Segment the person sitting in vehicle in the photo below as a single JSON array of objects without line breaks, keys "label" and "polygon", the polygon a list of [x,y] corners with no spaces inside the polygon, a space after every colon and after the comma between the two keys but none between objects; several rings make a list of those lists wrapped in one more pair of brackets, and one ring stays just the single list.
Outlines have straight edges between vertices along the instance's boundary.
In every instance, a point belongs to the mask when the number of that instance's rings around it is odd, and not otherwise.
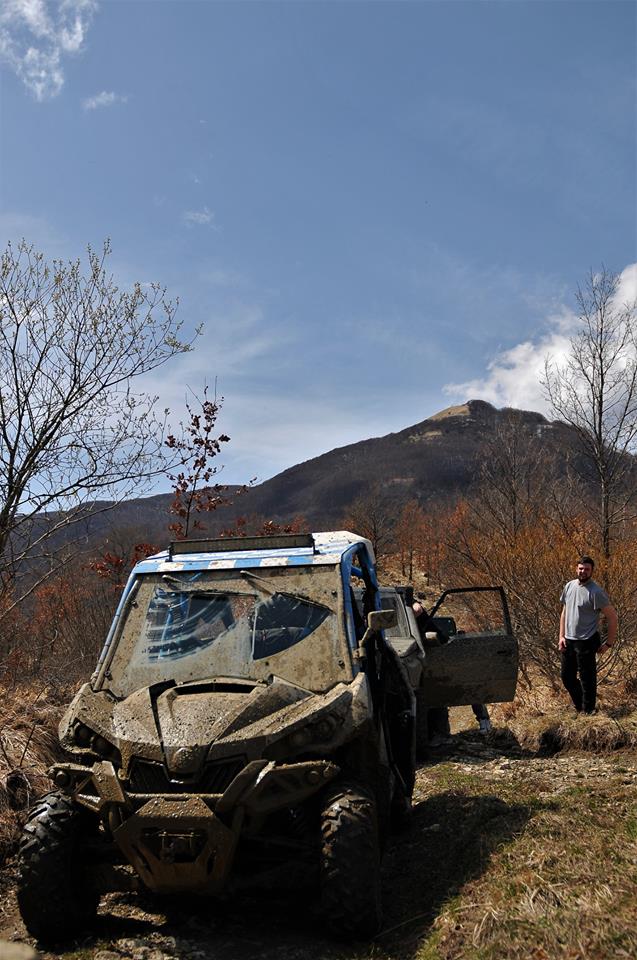
[{"label": "person sitting in vehicle", "polygon": [[[455,621],[450,617],[432,618],[418,598],[413,600],[412,606],[423,644],[434,642],[436,645],[448,642],[456,631]],[[450,732],[450,727],[447,706],[429,709],[429,727],[432,740],[447,737]],[[493,730],[486,704],[472,704],[471,707],[479,727],[480,733],[486,734]],[[435,632],[436,640],[432,642],[432,638],[426,635]]]},{"label": "person sitting in vehicle", "polygon": [[[416,618],[421,638],[424,644],[432,642],[432,638],[426,635],[434,632],[436,635],[435,644],[446,643],[449,639],[451,633],[455,632],[455,625],[451,618],[432,618],[420,600],[416,598],[412,605],[412,609]],[[443,625],[439,622],[443,619],[448,620],[453,624],[453,629],[448,633],[443,629]]]}]

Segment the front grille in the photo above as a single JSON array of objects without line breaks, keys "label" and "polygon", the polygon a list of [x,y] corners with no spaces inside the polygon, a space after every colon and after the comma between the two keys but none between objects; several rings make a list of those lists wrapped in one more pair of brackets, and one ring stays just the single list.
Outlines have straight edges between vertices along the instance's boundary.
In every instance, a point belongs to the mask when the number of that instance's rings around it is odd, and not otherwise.
[{"label": "front grille", "polygon": [[235,757],[209,763],[205,767],[200,781],[201,787],[201,792],[220,793],[224,792],[234,778],[241,770],[245,765],[245,757]]},{"label": "front grille", "polygon": [[167,776],[165,768],[162,764],[139,760],[135,760],[132,767],[129,782],[130,791],[136,793],[159,793],[174,792],[176,786],[171,784]]},{"label": "front grille", "polygon": [[133,762],[130,775],[128,788],[131,793],[153,794],[158,793],[223,793],[245,764],[245,757],[241,756],[226,759],[206,764],[200,776],[177,782],[171,781],[163,764],[139,759]]}]

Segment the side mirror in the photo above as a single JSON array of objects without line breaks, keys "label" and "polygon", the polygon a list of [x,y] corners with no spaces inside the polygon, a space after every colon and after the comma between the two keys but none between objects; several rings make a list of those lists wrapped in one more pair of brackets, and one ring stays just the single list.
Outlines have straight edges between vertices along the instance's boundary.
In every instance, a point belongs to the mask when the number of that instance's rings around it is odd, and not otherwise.
[{"label": "side mirror", "polygon": [[397,625],[398,619],[396,608],[390,609],[376,610],[368,613],[367,620],[368,630],[374,632],[378,632],[382,630],[391,629]]},{"label": "side mirror", "polygon": [[367,642],[377,633],[381,630],[391,630],[398,622],[398,615],[395,610],[371,610],[367,615],[367,629],[359,641],[357,655],[360,660],[364,659]]},{"label": "side mirror", "polygon": [[357,659],[364,660],[366,656],[366,645],[371,638],[381,630],[391,629],[397,625],[398,619],[397,611],[394,609],[385,609],[381,610],[370,611],[367,616],[367,628],[363,636],[359,642],[355,655]]}]

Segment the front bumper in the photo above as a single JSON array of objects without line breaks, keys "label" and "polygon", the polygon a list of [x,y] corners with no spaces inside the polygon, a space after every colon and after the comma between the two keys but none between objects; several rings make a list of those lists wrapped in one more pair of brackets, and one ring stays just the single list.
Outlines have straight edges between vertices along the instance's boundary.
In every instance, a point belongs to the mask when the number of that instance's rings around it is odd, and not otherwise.
[{"label": "front bumper", "polygon": [[316,760],[290,764],[278,764],[273,761],[257,760],[247,764],[221,794],[191,792],[148,795],[126,791],[110,761],[100,761],[90,767],[77,764],[57,764],[48,773],[79,804],[104,817],[109,824],[115,843],[149,889],[164,893],[191,891],[214,894],[223,888],[234,859],[235,850],[246,818],[254,819],[301,803],[337,776],[340,767],[328,761]]}]

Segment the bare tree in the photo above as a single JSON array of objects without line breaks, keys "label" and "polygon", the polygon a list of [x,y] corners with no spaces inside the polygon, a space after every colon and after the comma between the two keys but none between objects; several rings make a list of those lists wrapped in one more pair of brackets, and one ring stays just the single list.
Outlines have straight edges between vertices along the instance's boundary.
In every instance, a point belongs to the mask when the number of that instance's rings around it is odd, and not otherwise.
[{"label": "bare tree", "polygon": [[582,454],[599,491],[599,529],[603,553],[607,560],[611,554],[613,531],[628,519],[627,508],[634,495],[635,463],[630,455],[637,447],[637,307],[635,303],[620,303],[620,277],[603,267],[599,273],[590,273],[583,287],[578,288],[576,298],[579,310],[576,331],[570,339],[570,354],[563,363],[547,358],[543,386],[556,416],[574,428],[580,441]]},{"label": "bare tree", "polygon": [[395,502],[389,499],[380,486],[372,485],[351,504],[343,521],[345,527],[370,540],[377,560],[381,561],[393,548],[397,509]]},{"label": "bare tree", "polygon": [[403,505],[396,523],[394,534],[400,557],[402,575],[412,582],[414,573],[414,561],[418,548],[423,543],[425,516],[416,498],[412,498]]},{"label": "bare tree", "polygon": [[514,543],[522,530],[535,520],[539,510],[545,503],[548,489],[554,485],[548,482],[552,464],[548,462],[546,450],[537,434],[527,425],[517,411],[512,410],[503,412],[485,446],[480,468],[480,482],[478,494],[473,500],[472,509],[476,521],[497,533],[499,537]]},{"label": "bare tree", "polygon": [[[176,304],[167,299],[163,287],[135,284],[131,291],[120,291],[105,268],[110,249],[108,242],[100,255],[89,249],[87,262],[49,262],[24,241],[15,248],[9,245],[0,259],[0,595],[5,613],[51,569],[54,550],[60,544],[60,531],[85,516],[89,504],[97,498],[117,499],[146,488],[150,477],[164,465],[167,453],[163,436],[163,419],[155,414],[155,398],[134,389],[134,382],[192,346],[179,340],[180,325],[175,319]],[[15,577],[26,569],[30,572],[22,590],[14,592]]]}]

